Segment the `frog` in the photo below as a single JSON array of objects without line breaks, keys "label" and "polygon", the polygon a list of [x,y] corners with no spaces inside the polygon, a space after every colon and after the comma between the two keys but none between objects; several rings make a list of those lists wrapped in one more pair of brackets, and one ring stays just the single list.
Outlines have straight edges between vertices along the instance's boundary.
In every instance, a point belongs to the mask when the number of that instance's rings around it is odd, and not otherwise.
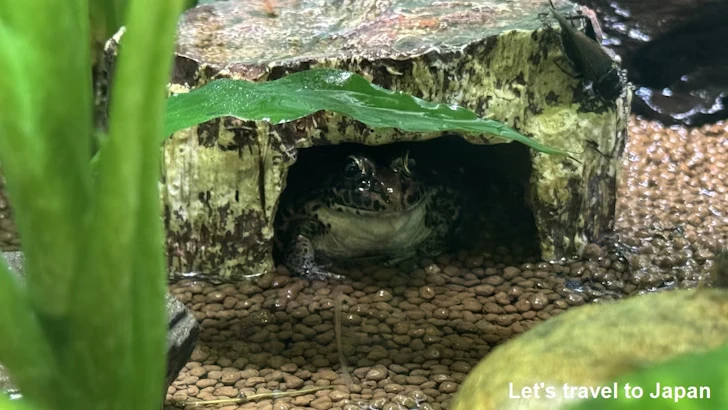
[{"label": "frog", "polygon": [[292,274],[307,278],[323,280],[343,278],[329,270],[333,263],[381,262],[390,266],[415,257],[434,257],[450,249],[457,239],[462,227],[462,194],[443,181],[435,170],[420,170],[415,158],[407,151],[382,158],[363,153],[348,155],[318,184],[281,209],[276,235],[283,250],[283,263]]}]

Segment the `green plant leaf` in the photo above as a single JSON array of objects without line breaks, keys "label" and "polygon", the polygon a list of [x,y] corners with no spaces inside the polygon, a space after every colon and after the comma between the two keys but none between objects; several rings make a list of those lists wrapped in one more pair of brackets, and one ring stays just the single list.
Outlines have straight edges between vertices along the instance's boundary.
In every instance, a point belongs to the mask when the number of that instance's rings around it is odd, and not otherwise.
[{"label": "green plant leaf", "polygon": [[[598,399],[581,401],[569,408],[573,410],[647,410],[651,409],[660,410],[697,410],[728,409],[728,369],[725,365],[728,361],[728,344],[717,349],[707,352],[696,354],[686,354],[655,366],[631,373],[619,379],[618,383],[620,397],[613,399]],[[710,398],[694,399],[684,398],[676,401],[674,398],[650,397],[656,390],[657,382],[663,387],[668,386],[672,387],[707,386],[710,390]],[[630,390],[636,386],[644,390],[641,398],[628,398],[623,390],[628,383]]]},{"label": "green plant leaf", "polygon": [[[8,282],[3,284],[3,308],[0,312],[0,334],[14,337],[0,337],[0,359],[28,399],[47,408],[57,408],[59,403],[69,404],[79,388],[68,380],[76,380],[76,373],[67,351],[68,329],[66,322],[73,294],[72,283],[82,264],[90,191],[90,176],[88,170],[92,105],[91,78],[88,44],[88,3],[83,0],[60,2],[29,0],[20,2],[0,2],[0,91],[0,156],[11,205],[27,259],[25,266],[27,286],[21,288]],[[3,268],[2,280],[6,280],[7,271]]]},{"label": "green plant leaf", "polygon": [[[64,395],[59,386],[57,375],[59,375],[57,364],[39,321],[29,303],[25,288],[10,271],[0,255],[0,332],[3,336],[0,340],[0,360],[8,369],[14,383],[29,397],[33,398],[49,409],[58,400],[64,400]],[[49,389],[58,393],[55,397],[48,394]],[[0,390],[0,398],[4,397]]]},{"label": "green plant leaf", "polygon": [[94,0],[89,2],[91,22],[91,31],[95,42],[102,44],[114,34],[123,24],[124,12],[126,6],[127,0]]},{"label": "green plant leaf", "polygon": [[[142,85],[137,87],[140,92],[136,101],[130,98],[125,107],[116,107],[119,111],[112,111],[111,137],[121,141],[130,133],[137,133],[141,152],[139,183],[139,210],[136,221],[137,233],[134,244],[135,263],[132,271],[131,304],[134,323],[133,334],[136,345],[133,351],[133,367],[135,374],[144,375],[134,380],[133,391],[139,401],[141,408],[159,408],[164,397],[164,382],[166,370],[167,336],[167,313],[164,301],[167,288],[167,271],[164,255],[164,230],[161,217],[162,211],[158,186],[161,177],[159,136],[163,134],[167,92],[166,86],[169,80],[173,58],[177,20],[185,4],[184,0],[160,0],[151,13],[147,0],[134,0],[130,15],[129,27],[146,28],[132,33],[126,40],[130,46],[147,51],[127,60],[118,69],[128,73],[117,89],[134,88],[133,83],[138,83],[139,67],[150,67],[145,73]],[[130,126],[129,117],[137,119],[136,123]]]},{"label": "green plant leaf", "polygon": [[[167,80],[170,70],[176,22],[184,0],[131,1],[127,11],[129,29],[117,64],[111,108],[110,137],[98,162],[99,174],[92,184],[90,170],[92,93],[89,48],[89,10],[87,0],[57,2],[26,0],[19,2],[0,2],[0,109],[0,159],[26,256],[27,288],[16,283],[3,264],[0,268],[0,332],[0,339],[0,358],[28,401],[47,409],[104,409],[159,408],[163,397],[166,343],[165,278],[162,231],[157,186],[159,178],[159,139],[162,134]],[[97,5],[106,19],[119,20],[119,0]]]},{"label": "green plant leaf", "polygon": [[325,110],[349,116],[372,127],[393,128],[415,132],[455,131],[475,133],[489,133],[503,138],[520,142],[540,152],[567,155],[564,151],[549,147],[523,135],[499,122],[478,117],[475,113],[464,108],[428,102],[403,93],[388,90],[373,84],[357,74],[333,69],[317,69],[292,74],[272,82],[254,83],[240,80],[220,79],[188,93],[175,95],[169,98],[165,131],[166,136],[175,132],[218,117],[231,116],[246,120],[263,120],[273,123],[291,121],[321,110]]},{"label": "green plant leaf", "polygon": [[128,4],[126,29],[116,65],[110,110],[109,135],[100,152],[89,232],[90,241],[86,249],[87,263],[83,279],[95,286],[86,286],[78,280],[72,314],[72,331],[80,336],[73,342],[78,354],[76,366],[83,377],[95,382],[88,387],[87,400],[97,407],[111,409],[160,408],[165,371],[166,333],[166,314],[164,302],[166,283],[163,255],[163,237],[157,188],[159,177],[159,140],[162,133],[167,82],[170,71],[177,18],[182,8],[182,0],[161,0],[153,2],[130,0]]},{"label": "green plant leaf", "polygon": [[89,65],[87,3],[81,0],[54,2],[38,0],[0,2],[0,119],[0,158],[7,181],[7,189],[24,249],[28,257],[27,273],[31,303],[43,320],[55,320],[66,313],[71,295],[70,283],[77,270],[79,258],[74,244],[69,238],[84,230],[84,214],[87,208],[90,183],[87,164],[90,157],[91,97],[91,76]]},{"label": "green plant leaf", "polygon": [[33,410],[38,408],[31,405],[24,400],[12,400],[0,394],[0,410]]}]

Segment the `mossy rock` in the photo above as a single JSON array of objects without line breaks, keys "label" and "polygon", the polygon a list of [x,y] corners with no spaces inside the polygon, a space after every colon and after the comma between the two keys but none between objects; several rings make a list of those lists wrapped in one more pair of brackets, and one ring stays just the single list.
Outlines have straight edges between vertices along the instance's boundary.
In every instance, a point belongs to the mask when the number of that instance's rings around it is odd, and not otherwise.
[{"label": "mossy rock", "polygon": [[[614,379],[627,373],[665,361],[683,354],[707,351],[728,343],[728,289],[698,289],[667,291],[629,298],[617,302],[587,305],[569,310],[536,326],[514,339],[496,348],[469,373],[454,399],[452,410],[507,410],[511,409],[548,410],[563,408],[576,400],[564,400],[563,386],[611,386]],[[508,395],[521,396],[522,387],[532,386],[543,383],[539,398],[513,398]],[[550,385],[554,390],[554,397],[546,398],[546,389]],[[644,386],[646,394],[655,391],[653,386]]]},{"label": "mossy rock", "polygon": [[[618,175],[625,143],[630,91],[613,104],[606,104],[584,89],[583,82],[563,72],[564,61],[557,33],[545,31],[538,15],[547,11],[548,2],[532,0],[514,2],[490,0],[436,4],[412,0],[315,1],[275,2],[276,10],[267,10],[264,2],[210,2],[187,11],[180,20],[171,92],[185,92],[221,77],[259,82],[272,81],[293,72],[326,67],[352,71],[385,88],[405,92],[430,101],[459,105],[506,124],[544,144],[572,152],[576,160],[529,151],[527,202],[532,209],[542,258],[551,259],[576,255],[584,244],[613,229]],[[449,133],[413,133],[390,129],[373,129],[353,119],[329,112],[319,112],[289,123],[275,125],[223,117],[176,133],[164,143],[161,191],[167,235],[166,248],[171,274],[194,272],[225,278],[236,278],[272,270],[273,225],[281,194],[285,188],[289,167],[296,161],[298,150],[310,147],[348,142],[373,145],[433,139]],[[509,142],[486,134],[462,135],[471,144],[500,144]],[[111,41],[104,62],[112,73],[116,43]],[[567,2],[555,2],[563,14],[576,10]],[[519,171],[502,169],[503,175]],[[105,83],[96,87],[104,94]]]},{"label": "mossy rock", "polygon": [[[172,92],[184,92],[220,77],[260,82],[275,80],[293,72],[324,67],[344,69],[358,73],[378,85],[436,102],[457,104],[504,123],[548,145],[574,152],[577,160],[531,152],[530,198],[543,257],[549,259],[575,255],[582,245],[613,228],[618,172],[625,143],[629,91],[611,108],[585,91],[582,82],[564,73],[556,63],[565,64],[556,36],[543,30],[538,14],[548,11],[546,2],[525,0],[517,2],[482,0],[438,6],[416,0],[378,0],[327,2],[304,0],[280,3],[272,13],[260,2],[212,2],[187,11],[180,21]],[[228,278],[263,272],[272,268],[273,223],[289,167],[295,162],[297,150],[313,146],[352,142],[370,145],[431,139],[448,133],[412,133],[391,129],[372,129],[352,119],[328,112],[319,112],[296,121],[279,125],[222,118],[176,133],[165,143],[163,192],[169,263],[174,272],[201,272]],[[472,144],[493,144],[507,142],[488,135],[463,135]],[[557,2],[557,7],[564,13],[574,12],[569,3]],[[596,143],[600,152],[588,147]]]}]

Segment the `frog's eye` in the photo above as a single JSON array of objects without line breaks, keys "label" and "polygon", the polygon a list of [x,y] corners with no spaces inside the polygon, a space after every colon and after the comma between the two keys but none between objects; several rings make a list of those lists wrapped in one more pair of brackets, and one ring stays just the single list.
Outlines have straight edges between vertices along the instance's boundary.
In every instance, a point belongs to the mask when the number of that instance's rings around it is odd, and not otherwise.
[{"label": "frog's eye", "polygon": [[354,179],[363,174],[362,162],[360,159],[353,156],[347,156],[347,162],[344,168],[343,173],[344,177],[348,179]]}]

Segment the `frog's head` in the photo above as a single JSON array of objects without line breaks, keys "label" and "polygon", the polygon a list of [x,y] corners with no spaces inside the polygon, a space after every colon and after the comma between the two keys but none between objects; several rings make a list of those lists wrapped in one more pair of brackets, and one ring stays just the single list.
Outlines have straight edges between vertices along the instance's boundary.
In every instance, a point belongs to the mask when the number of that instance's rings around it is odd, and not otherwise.
[{"label": "frog's head", "polygon": [[425,185],[417,176],[415,168],[415,162],[408,152],[401,156],[397,157],[387,164],[379,164],[368,157],[361,155],[351,155],[347,157],[341,170],[331,181],[330,189],[329,204],[338,210],[362,215],[367,214],[402,212],[411,209],[422,201]]}]

